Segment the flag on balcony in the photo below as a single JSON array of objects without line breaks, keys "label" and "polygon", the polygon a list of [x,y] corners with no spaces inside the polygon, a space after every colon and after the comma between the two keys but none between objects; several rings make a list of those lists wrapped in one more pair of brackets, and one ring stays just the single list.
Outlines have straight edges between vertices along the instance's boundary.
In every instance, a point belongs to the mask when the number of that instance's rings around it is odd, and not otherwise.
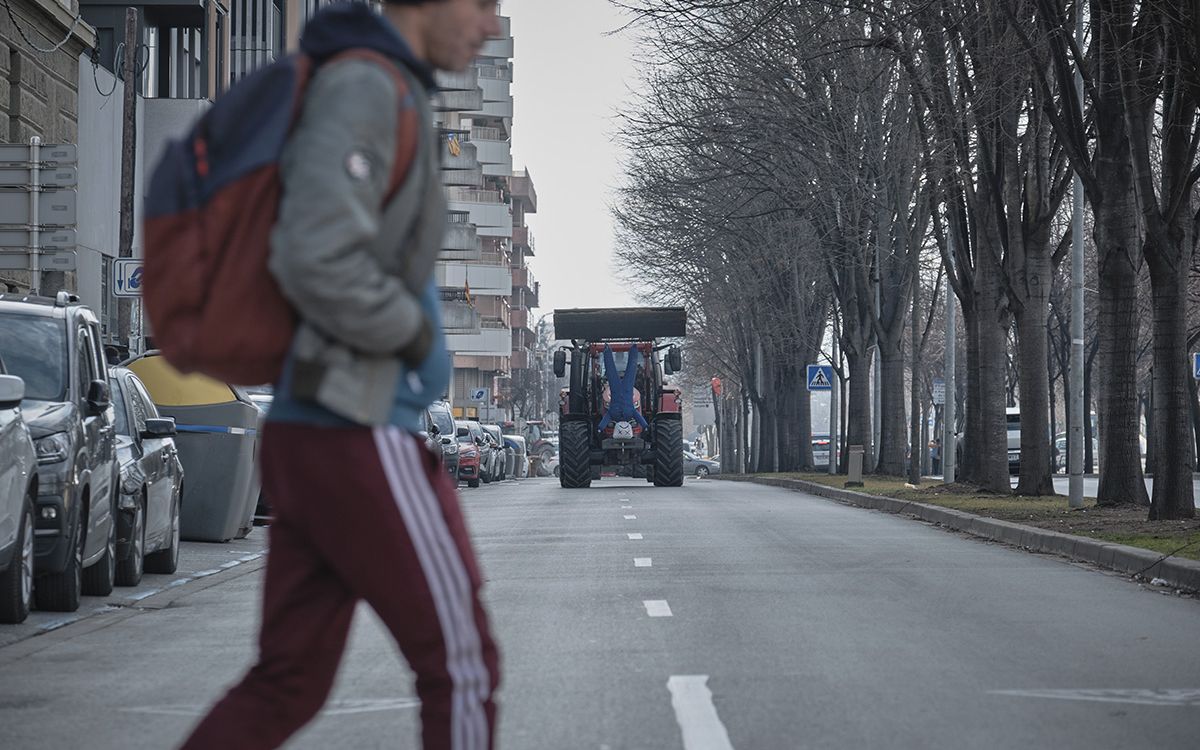
[{"label": "flag on balcony", "polygon": [[470,290],[469,285],[469,281],[464,281],[464,292],[467,303],[469,304],[472,302]]},{"label": "flag on balcony", "polygon": [[448,146],[448,150],[451,156],[456,157],[460,156],[461,152],[461,146],[460,146],[458,134],[452,133],[447,135]]}]

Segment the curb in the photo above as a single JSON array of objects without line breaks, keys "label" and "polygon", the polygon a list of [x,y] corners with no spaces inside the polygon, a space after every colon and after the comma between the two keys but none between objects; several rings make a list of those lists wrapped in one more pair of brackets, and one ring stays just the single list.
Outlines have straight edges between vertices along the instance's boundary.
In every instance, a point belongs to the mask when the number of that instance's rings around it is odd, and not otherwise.
[{"label": "curb", "polygon": [[225,582],[250,574],[263,568],[266,563],[266,555],[258,552],[246,560],[219,570],[207,571],[184,578],[139,598],[128,598],[114,603],[112,607],[95,611],[54,629],[30,635],[0,649],[0,667],[20,660],[85,634],[103,629],[143,613],[165,609],[178,600]]},{"label": "curb", "polygon": [[1200,593],[1200,562],[1164,556],[1152,551],[985,517],[968,512],[921,503],[841,489],[803,480],[778,477],[740,477],[736,475],[716,475],[720,480],[748,482],[808,493],[854,506],[909,516],[981,538],[1041,553],[1053,554],[1148,580],[1158,579],[1171,587],[1191,593]]}]

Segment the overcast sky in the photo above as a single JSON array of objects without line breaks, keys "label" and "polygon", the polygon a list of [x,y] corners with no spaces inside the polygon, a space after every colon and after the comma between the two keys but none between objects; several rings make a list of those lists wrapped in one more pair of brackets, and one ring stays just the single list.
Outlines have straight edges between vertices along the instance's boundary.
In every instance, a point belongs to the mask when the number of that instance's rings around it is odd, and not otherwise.
[{"label": "overcast sky", "polygon": [[512,144],[514,169],[529,168],[538,196],[538,213],[527,218],[536,240],[536,256],[530,265],[541,286],[539,316],[558,307],[604,307],[634,304],[633,292],[617,281],[613,249],[613,223],[609,209],[619,179],[620,150],[613,140],[616,124],[614,117],[637,82],[631,57],[633,46],[630,35],[605,36],[605,32],[622,27],[624,17],[605,0],[504,0],[501,12],[511,17],[514,42],[514,110]]}]

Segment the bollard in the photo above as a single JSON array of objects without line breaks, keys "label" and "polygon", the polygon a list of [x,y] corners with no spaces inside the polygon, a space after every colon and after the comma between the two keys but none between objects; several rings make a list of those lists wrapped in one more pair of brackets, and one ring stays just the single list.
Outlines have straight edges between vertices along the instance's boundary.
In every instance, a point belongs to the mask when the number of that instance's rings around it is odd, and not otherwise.
[{"label": "bollard", "polygon": [[860,445],[849,445],[848,466],[848,478],[844,485],[845,488],[859,487],[863,487],[863,467],[864,447]]}]

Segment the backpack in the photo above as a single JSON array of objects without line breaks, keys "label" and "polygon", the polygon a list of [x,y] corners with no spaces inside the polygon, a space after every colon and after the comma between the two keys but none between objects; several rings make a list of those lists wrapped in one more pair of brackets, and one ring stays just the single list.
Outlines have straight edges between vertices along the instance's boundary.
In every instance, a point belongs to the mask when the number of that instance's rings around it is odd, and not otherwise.
[{"label": "backpack", "polygon": [[[268,269],[271,232],[276,220],[282,190],[278,163],[290,132],[301,111],[306,89],[318,62],[302,54],[286,56],[238,82],[208,109],[185,138],[169,142],[151,177],[144,221],[144,303],[157,349],[182,373],[198,372],[231,384],[251,385],[277,382],[292,341],[298,317]],[[413,145],[396,155],[384,206],[396,195],[416,154],[415,138],[404,138],[404,128],[414,126],[413,118],[401,117],[397,145]],[[375,61],[391,72],[402,101],[410,86],[395,61],[372,49],[347,49],[323,62],[355,58]]]}]

